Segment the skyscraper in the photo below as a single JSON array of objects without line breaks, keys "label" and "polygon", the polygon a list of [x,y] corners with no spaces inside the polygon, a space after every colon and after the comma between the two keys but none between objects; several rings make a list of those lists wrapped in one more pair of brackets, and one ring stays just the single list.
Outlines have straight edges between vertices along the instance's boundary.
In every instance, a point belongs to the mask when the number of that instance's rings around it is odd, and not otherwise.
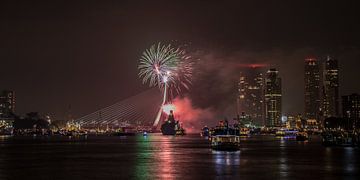
[{"label": "skyscraper", "polygon": [[15,110],[15,96],[13,91],[8,91],[4,90],[6,91],[2,91],[0,95],[0,117],[7,117],[13,114]]},{"label": "skyscraper", "polygon": [[360,128],[360,95],[358,94],[352,94],[350,95],[342,96],[342,113],[344,118],[346,118],[350,119],[353,123],[354,127]]},{"label": "skyscraper", "polygon": [[305,69],[304,67],[305,73],[304,80],[305,86],[304,93],[305,91],[304,97],[305,95],[305,118],[308,120],[316,120],[318,123],[320,119],[321,98],[320,95],[321,92],[320,87],[320,68],[319,64],[317,60],[313,58],[307,58],[309,59],[305,59]]},{"label": "skyscraper", "polygon": [[265,85],[265,106],[266,122],[266,126],[270,127],[279,126],[281,125],[282,108],[282,104],[281,79],[278,74],[278,71],[275,69],[269,69],[266,74]]},{"label": "skyscraper", "polygon": [[264,118],[264,89],[263,66],[249,66],[243,68],[240,74],[240,79],[238,89],[239,94],[238,99],[238,113],[248,115],[253,122],[258,125],[265,125]]},{"label": "skyscraper", "polygon": [[325,118],[328,117],[337,117],[339,114],[339,87],[338,66],[338,62],[336,59],[330,58],[328,55],[327,59],[324,64],[323,77],[323,115]]}]

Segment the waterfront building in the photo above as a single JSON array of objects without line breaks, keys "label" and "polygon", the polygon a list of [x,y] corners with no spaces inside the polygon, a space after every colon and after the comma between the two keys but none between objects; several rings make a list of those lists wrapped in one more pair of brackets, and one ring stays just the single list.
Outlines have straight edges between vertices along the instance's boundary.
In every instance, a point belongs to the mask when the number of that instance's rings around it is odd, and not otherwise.
[{"label": "waterfront building", "polygon": [[297,128],[296,124],[297,126],[296,121],[296,117],[294,116],[289,115],[288,117],[287,115],[286,122],[286,128],[291,129],[296,129]]},{"label": "waterfront building", "polygon": [[313,58],[307,58],[306,60],[305,58],[304,78],[304,82],[305,86],[304,91],[305,103],[305,118],[309,121],[314,122],[315,120],[318,124],[320,120],[321,99],[320,78],[320,68],[319,64],[317,60]]},{"label": "waterfront building", "polygon": [[15,110],[15,95],[14,91],[11,91],[5,90],[0,93],[0,117],[10,117],[14,114]]},{"label": "waterfront building", "polygon": [[343,96],[342,97],[342,111],[343,117],[351,121],[353,125],[353,127],[359,128],[360,126],[360,95],[355,93],[354,94]]},{"label": "waterfront building", "polygon": [[266,122],[266,126],[271,127],[277,127],[281,126],[282,106],[282,101],[281,82],[281,78],[280,78],[277,70],[275,69],[269,69],[266,74],[265,83],[265,108]]},{"label": "waterfront building", "polygon": [[264,111],[264,83],[263,70],[262,66],[248,66],[244,67],[240,73],[240,79],[238,85],[238,114],[245,114],[249,118],[257,125],[263,126],[265,124]]},{"label": "waterfront building", "polygon": [[323,115],[325,118],[330,117],[338,117],[339,115],[339,75],[338,62],[336,59],[330,58],[329,55],[324,63],[323,76],[323,105],[322,112],[323,110]]}]

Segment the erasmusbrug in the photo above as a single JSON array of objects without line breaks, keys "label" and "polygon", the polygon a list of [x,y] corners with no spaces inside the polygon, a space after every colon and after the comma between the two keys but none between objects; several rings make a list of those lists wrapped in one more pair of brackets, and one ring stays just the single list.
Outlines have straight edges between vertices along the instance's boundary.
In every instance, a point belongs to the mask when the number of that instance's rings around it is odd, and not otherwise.
[{"label": "erasmusbrug", "polygon": [[89,114],[74,120],[77,124],[78,122],[82,128],[107,128],[130,127],[152,127],[154,124],[154,120],[157,115],[158,111],[162,104],[161,92],[157,88],[153,88],[138,94],[125,99],[107,107],[101,109]]},{"label": "erasmusbrug", "polygon": [[171,104],[171,100],[175,95],[179,95],[182,89],[188,90],[191,83],[192,72],[194,63],[192,57],[187,54],[185,50],[180,47],[174,47],[170,44],[166,45],[159,43],[157,44],[153,44],[150,48],[145,50],[140,58],[138,67],[139,71],[138,77],[142,80],[143,84],[147,84],[151,87],[157,87],[163,93],[162,97],[155,88],[126,99],[108,107],[104,108],[76,120],[74,121],[84,128],[120,127],[133,126],[144,126],[156,128],[161,120],[162,115],[165,105]]}]

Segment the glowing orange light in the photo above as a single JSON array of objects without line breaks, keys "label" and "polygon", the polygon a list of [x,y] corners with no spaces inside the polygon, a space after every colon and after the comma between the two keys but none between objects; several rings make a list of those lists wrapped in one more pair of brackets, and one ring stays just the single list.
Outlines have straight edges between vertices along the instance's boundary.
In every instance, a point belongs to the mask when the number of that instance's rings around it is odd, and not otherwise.
[{"label": "glowing orange light", "polygon": [[262,63],[252,63],[248,64],[244,63],[246,64],[237,64],[238,67],[253,68],[259,68],[266,67],[269,65]]},{"label": "glowing orange light", "polygon": [[304,60],[308,62],[311,61],[316,61],[316,58],[312,57],[309,57]]},{"label": "glowing orange light", "polygon": [[176,110],[176,108],[174,104],[165,104],[165,106],[164,104],[162,108],[164,113],[165,112],[168,116],[169,115],[171,110],[174,111]]}]

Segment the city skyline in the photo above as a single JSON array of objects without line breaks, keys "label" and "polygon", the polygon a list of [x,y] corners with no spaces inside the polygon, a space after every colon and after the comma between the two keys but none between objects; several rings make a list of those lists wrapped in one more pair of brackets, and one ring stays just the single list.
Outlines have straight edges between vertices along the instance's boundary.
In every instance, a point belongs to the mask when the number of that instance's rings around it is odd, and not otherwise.
[{"label": "city skyline", "polygon": [[256,124],[263,125],[265,124],[264,103],[264,74],[265,70],[264,66],[255,66],[257,65],[251,66],[244,68],[240,73],[239,83],[238,88],[238,108],[237,112],[240,116],[243,112],[246,115],[250,116],[251,120]]},{"label": "city skyline", "polygon": [[[205,7],[201,2],[188,2],[167,8],[161,8],[165,3],[160,1],[153,3],[146,2],[140,3],[109,2],[85,3],[75,2],[70,5],[66,2],[57,4],[49,2],[25,2],[19,3],[6,2],[1,10],[6,16],[0,17],[5,26],[1,30],[1,60],[4,68],[0,73],[0,89],[8,89],[16,92],[17,100],[17,113],[22,114],[32,111],[48,113],[60,119],[66,117],[70,108],[74,117],[79,117],[146,90],[137,77],[137,62],[142,51],[151,44],[161,41],[183,44],[189,44],[189,49],[195,54],[201,54],[200,59],[204,61],[204,69],[198,69],[203,73],[189,93],[193,100],[194,106],[202,108],[219,108],[231,98],[226,96],[225,100],[196,98],[196,94],[207,91],[209,82],[217,82],[224,89],[216,88],[208,92],[207,97],[228,95],[235,96],[231,92],[238,75],[237,64],[267,64],[278,69],[283,81],[283,114],[295,114],[303,112],[304,107],[303,68],[303,59],[310,57],[322,59],[329,55],[339,60],[340,67],[340,95],[360,92],[359,84],[351,82],[352,77],[360,75],[356,68],[359,57],[359,26],[355,23],[358,13],[351,2],[336,4],[329,2],[294,3],[284,2],[279,5],[265,2],[260,5],[247,2],[230,1],[221,5],[214,1],[207,2]],[[182,16],[176,16],[184,11],[189,12]],[[214,63],[217,68],[205,66]],[[271,27],[269,31],[262,30]],[[132,7],[138,11],[131,11]]]},{"label": "city skyline", "polygon": [[304,101],[305,99],[305,106],[304,115],[306,119],[310,119],[317,120],[319,123],[321,114],[320,111],[322,106],[321,93],[321,86],[322,88],[321,81],[320,66],[319,61],[313,58],[308,58],[306,59],[305,60],[305,69],[304,67],[305,73],[304,77],[305,76],[304,80],[305,86],[304,90],[305,96]]},{"label": "city skyline", "polygon": [[280,76],[279,75],[279,71],[274,68],[267,70],[265,80],[265,126],[270,127],[280,127],[282,124],[282,105],[283,107],[282,98],[282,81]]},{"label": "city skyline", "polygon": [[0,7],[0,179],[78,179],[300,179],[355,179],[360,176],[360,70],[360,1],[350,0],[345,1],[311,0],[294,1],[284,0],[269,1],[237,0],[55,0],[48,1],[29,0],[5,0]]}]

